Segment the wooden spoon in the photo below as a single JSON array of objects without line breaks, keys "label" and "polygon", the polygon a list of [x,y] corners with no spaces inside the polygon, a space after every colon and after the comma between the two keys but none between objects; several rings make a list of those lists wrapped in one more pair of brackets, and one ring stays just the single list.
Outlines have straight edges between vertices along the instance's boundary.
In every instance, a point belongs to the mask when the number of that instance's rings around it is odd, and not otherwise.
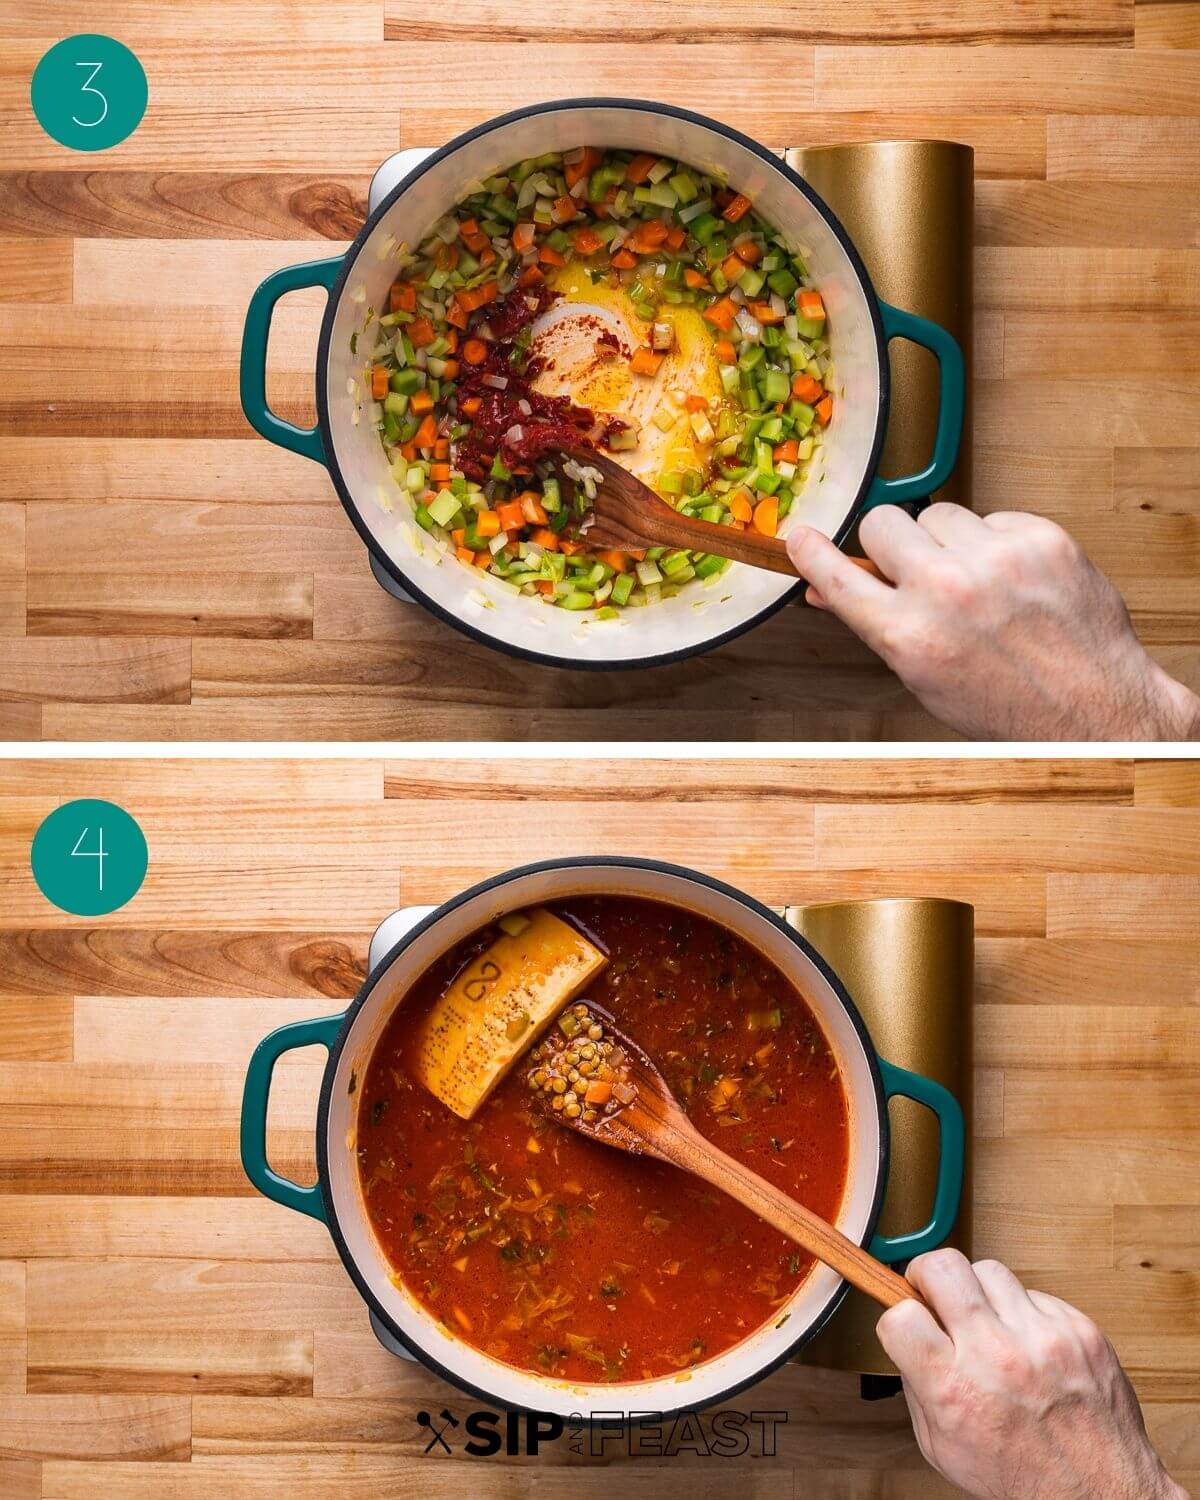
[{"label": "wooden spoon", "polygon": [[[863,1250],[828,1222],[713,1145],[689,1121],[654,1064],[636,1044],[619,1032],[605,1013],[589,1003],[577,1002],[568,1009],[532,1052],[526,1078],[538,1104],[553,1119],[598,1142],[633,1154],[652,1156],[698,1176],[748,1208],[886,1308],[905,1300],[922,1300],[908,1281]],[[569,1082],[569,1054],[597,1066],[576,1084]],[[568,1037],[561,1028],[566,1021],[575,1035]],[[590,1058],[580,1052],[590,1044],[594,1051]]]},{"label": "wooden spoon", "polygon": [[[591,549],[640,550],[655,546],[706,552],[793,577],[801,576],[789,557],[784,539],[766,536],[752,529],[742,531],[678,513],[650,488],[606,454],[585,446],[567,446],[559,451],[581,466],[597,470],[602,478],[579,534]],[[881,579],[883,575],[870,560],[854,557],[850,560]]]}]

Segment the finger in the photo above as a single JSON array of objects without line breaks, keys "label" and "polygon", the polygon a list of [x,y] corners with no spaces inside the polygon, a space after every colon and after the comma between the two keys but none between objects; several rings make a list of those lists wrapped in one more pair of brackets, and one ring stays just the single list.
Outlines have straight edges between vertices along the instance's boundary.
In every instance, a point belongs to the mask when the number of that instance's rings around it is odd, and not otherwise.
[{"label": "finger", "polygon": [[808,527],[796,527],[787,538],[788,555],[800,574],[818,594],[821,606],[833,612],[875,649],[887,608],[894,595],[893,589],[853,562],[824,535]]},{"label": "finger", "polygon": [[907,1276],[922,1294],[951,1338],[957,1341],[959,1336],[977,1326],[981,1320],[993,1321],[995,1316],[987,1297],[969,1261],[958,1250],[941,1249],[919,1257],[908,1267]]},{"label": "finger", "polygon": [[941,501],[930,506],[920,514],[917,524],[943,547],[968,547],[978,542],[984,530],[984,521],[961,505]]},{"label": "finger", "polygon": [[1073,1317],[1077,1314],[1077,1310],[1070,1304],[1054,1296],[1035,1289],[1028,1289],[1027,1295],[1031,1303],[1037,1311],[1054,1318]]},{"label": "finger", "polygon": [[1037,1311],[1025,1287],[1009,1268],[995,1260],[982,1260],[974,1264],[973,1270],[991,1306],[1001,1320],[1009,1324],[1017,1324],[1027,1320]]},{"label": "finger", "polygon": [[878,1321],[876,1331],[881,1345],[905,1378],[919,1381],[933,1369],[939,1369],[954,1356],[952,1343],[927,1307],[912,1299],[906,1299],[887,1310]]},{"label": "finger", "polygon": [[940,550],[939,544],[904,511],[895,505],[883,505],[869,512],[860,525],[859,540],[864,550],[889,578],[901,584],[915,574]]},{"label": "finger", "polygon": [[1027,513],[1016,511],[998,511],[981,518],[981,524],[996,531],[1014,531],[1026,528],[1031,518]]}]

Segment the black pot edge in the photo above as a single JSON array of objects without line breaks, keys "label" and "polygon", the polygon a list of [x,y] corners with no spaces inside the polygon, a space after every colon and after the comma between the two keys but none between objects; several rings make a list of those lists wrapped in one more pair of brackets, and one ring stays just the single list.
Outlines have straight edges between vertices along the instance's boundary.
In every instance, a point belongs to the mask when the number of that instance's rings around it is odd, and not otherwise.
[{"label": "black pot edge", "polygon": [[[730,884],[682,866],[644,858],[598,855],[546,860],[515,867],[478,883],[443,903],[404,934],[372,971],[345,1012],[343,1025],[330,1052],[322,1081],[316,1119],[317,1169],[328,1229],[343,1264],[367,1306],[418,1362],[458,1389],[503,1410],[527,1410],[505,1406],[494,1393],[461,1380],[406,1336],[394,1323],[361,1276],[341,1232],[329,1185],[327,1126],[334,1076],[354,1018],[396,956],[449,912],[478,897],[530,875],[552,870],[601,867],[648,870],[681,878],[734,899],[770,923],[812,961],[840,999],[863,1046],[874,1087],[880,1127],[880,1147],[875,1192],[862,1242],[867,1245],[875,1233],[885,1194],[890,1162],[890,1120],[876,1052],[863,1019],[840,979],[811,944],[768,907]],[[726,1388],[698,1406],[684,1404],[653,1416],[658,1420],[712,1407],[762,1381],[792,1358],[827,1325],[850,1289],[844,1281],[814,1320],[782,1354],[744,1380]]]},{"label": "black pot edge", "polygon": [[482,631],[428,597],[375,541],[343,479],[335,456],[325,380],[334,317],[354,263],[376,225],[402,194],[428,170],[463,145],[495,129],[530,116],[570,109],[623,108],[663,114],[709,129],[738,143],[777,170],[824,215],[862,282],[875,331],[880,373],[879,401],[875,435],[863,482],[833,540],[840,546],[858,520],[874,476],[886,434],[890,400],[890,369],[878,297],[862,259],[840,221],[811,186],[778,155],[733,127],[693,111],[652,101],[596,96],[545,102],[511,111],[466,130],[435,150],[401,179],[366,222],[345,253],[340,272],[330,291],[318,341],[315,376],[318,424],[329,475],[348,516],[369,552],[399,586],[437,618],[479,643],[517,659],[565,670],[599,672],[633,670],[670,665],[721,647],[770,618],[794,598],[804,586],[801,581],[749,619],[704,643],[652,656],[619,661],[571,661],[501,640]]}]

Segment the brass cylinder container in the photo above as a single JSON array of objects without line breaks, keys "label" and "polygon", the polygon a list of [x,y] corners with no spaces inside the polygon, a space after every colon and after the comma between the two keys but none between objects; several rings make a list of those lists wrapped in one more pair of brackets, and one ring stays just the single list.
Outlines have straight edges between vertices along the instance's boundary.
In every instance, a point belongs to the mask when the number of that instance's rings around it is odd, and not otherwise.
[{"label": "brass cylinder container", "polygon": [[[920,898],[837,902],[787,909],[786,920],[807,938],[841,978],[859,1010],[878,1053],[890,1062],[938,1081],[955,1095],[965,1112],[967,1145],[962,1206],[950,1243],[971,1255],[972,1006],[973,1002],[974,915],[972,906],[951,900]],[[913,1101],[897,1097],[890,1105],[891,1155],[886,1195],[879,1225],[881,1233],[900,1234],[918,1229],[928,1218],[934,1195],[939,1133],[933,1115]],[[873,1332],[881,1310],[853,1288],[827,1327],[801,1351],[800,1362],[870,1374],[895,1373]]]},{"label": "brass cylinder container", "polygon": [[[966,403],[960,457],[952,478],[933,498],[971,504],[972,284],[974,153],[972,147],[947,141],[895,140],[793,148],[784,153],[787,162],[809,182],[843,224],[862,257],[878,295],[888,302],[940,324],[955,336],[963,351],[966,371]],[[890,478],[922,470],[932,452],[938,400],[938,368],[932,352],[898,339],[890,344],[891,407],[879,473]]]}]

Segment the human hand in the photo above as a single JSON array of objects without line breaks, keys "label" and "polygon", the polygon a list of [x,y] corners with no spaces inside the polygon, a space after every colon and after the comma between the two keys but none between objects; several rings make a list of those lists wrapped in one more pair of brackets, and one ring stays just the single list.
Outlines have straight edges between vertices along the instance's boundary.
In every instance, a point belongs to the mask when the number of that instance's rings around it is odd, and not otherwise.
[{"label": "human hand", "polygon": [[897,506],[885,505],[868,512],[859,529],[863,549],[892,583],[882,582],[857,566],[824,535],[804,526],[788,535],[788,555],[809,584],[808,602],[833,612],[879,654],[934,716],[973,739],[1050,740],[1186,739],[1200,736],[1200,699],[1159,668],[1138,641],[1120,595],[1064,530],[1044,518],[1011,511],[980,517],[956,504],[936,503],[915,520]]},{"label": "human hand", "polygon": [[1185,1500],[1186,1493],[1170,1479],[1149,1442],[1137,1400],[1108,1340],[1089,1318],[1059,1299],[1024,1287],[1008,1268],[990,1259],[971,1265],[961,1253],[947,1248],[915,1259],[906,1273],[929,1307],[910,1299],[886,1311],[876,1327],[881,1343],[902,1374],[907,1403],[922,1454],[943,1476],[979,1500]]}]

